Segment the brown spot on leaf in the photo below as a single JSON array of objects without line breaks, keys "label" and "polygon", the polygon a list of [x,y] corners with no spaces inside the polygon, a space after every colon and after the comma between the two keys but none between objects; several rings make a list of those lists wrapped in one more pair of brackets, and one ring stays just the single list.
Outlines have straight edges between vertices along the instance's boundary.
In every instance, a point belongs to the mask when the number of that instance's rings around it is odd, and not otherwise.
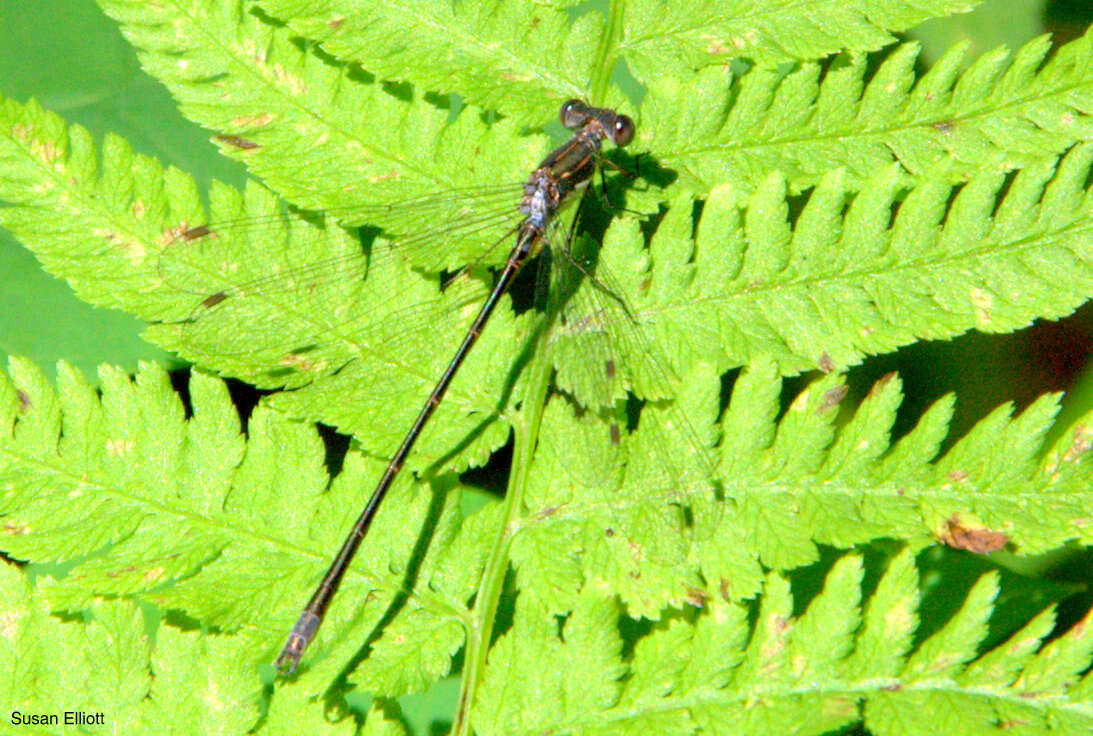
[{"label": "brown spot on leaf", "polygon": [[819,369],[824,373],[830,373],[836,370],[835,364],[829,354],[824,351],[819,358],[818,363]]},{"label": "brown spot on leaf", "polygon": [[965,481],[968,477],[967,472],[957,469],[950,472],[946,474],[946,477],[954,482],[959,483]]},{"label": "brown spot on leaf", "polygon": [[159,244],[165,246],[170,245],[181,238],[186,229],[185,223],[168,228],[162,229],[159,239]]},{"label": "brown spot on leaf", "polygon": [[25,413],[32,405],[33,403],[29,395],[24,391],[20,389],[17,392],[19,403],[19,408],[21,413]]},{"label": "brown spot on leaf", "polygon": [[837,406],[848,393],[848,387],[845,385],[840,385],[826,391],[823,396],[817,411],[818,415],[824,413]]},{"label": "brown spot on leaf", "polygon": [[327,22],[328,27],[332,30],[337,30],[343,25],[345,21],[345,17],[337,17]]},{"label": "brown spot on leaf", "polygon": [[256,142],[248,140],[238,136],[230,135],[217,135],[213,138],[218,141],[242,150],[252,150],[261,147]]},{"label": "brown spot on leaf", "polygon": [[541,519],[545,519],[549,518],[557,513],[561,508],[560,504],[554,506],[548,507],[538,512],[537,517]]},{"label": "brown spot on leaf", "polygon": [[706,592],[700,589],[694,588],[688,588],[685,601],[694,607],[699,608],[703,607],[708,596]]},{"label": "brown spot on leaf", "polygon": [[977,554],[987,554],[1003,549],[1010,540],[1006,534],[979,526],[966,525],[955,515],[946,522],[946,528],[938,537],[939,541],[952,548],[965,550]]},{"label": "brown spot on leaf", "polygon": [[202,225],[182,231],[181,236],[184,240],[189,241],[195,240],[212,234],[212,231],[206,225]]}]

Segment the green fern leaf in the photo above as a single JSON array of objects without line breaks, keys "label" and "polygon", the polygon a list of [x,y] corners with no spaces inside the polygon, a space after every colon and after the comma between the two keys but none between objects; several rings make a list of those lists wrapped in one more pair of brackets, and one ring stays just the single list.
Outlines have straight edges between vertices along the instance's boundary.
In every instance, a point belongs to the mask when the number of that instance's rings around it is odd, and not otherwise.
[{"label": "green fern leaf", "polygon": [[[786,374],[813,368],[853,365],[866,355],[885,352],[915,339],[945,339],[973,328],[990,333],[1022,328],[1038,317],[1056,318],[1069,313],[1086,299],[1092,286],[1087,232],[1093,197],[1085,186],[1093,150],[1082,144],[1056,162],[1048,160],[1020,171],[1010,183],[997,173],[981,174],[957,190],[937,178],[926,179],[898,199],[897,171],[890,167],[869,179],[861,193],[850,201],[841,169],[824,176],[794,223],[788,223],[785,180],[775,173],[749,198],[728,185],[711,193],[699,222],[694,223],[682,202],[668,213],[664,240],[654,236],[647,255],[635,241],[638,224],[618,221],[605,237],[601,258],[622,280],[646,332],[672,345],[672,352],[685,357],[719,355],[723,368],[748,362],[755,355],[772,355]],[[682,289],[677,278],[660,282],[661,262],[670,276],[681,248],[692,262]],[[693,226],[698,230],[691,246],[682,245],[677,233]]]},{"label": "green fern leaf", "polygon": [[[307,268],[309,263],[338,263],[341,269],[364,268],[359,245],[340,230],[327,231],[304,222],[281,237],[267,230],[261,239],[220,237],[205,254],[173,267],[179,224],[203,219],[193,182],[174,171],[164,172],[147,157],[136,156],[116,137],[106,140],[100,174],[86,131],[76,126],[69,137],[58,119],[33,105],[22,107],[8,101],[0,111],[9,134],[0,144],[5,170],[22,176],[5,178],[0,196],[21,207],[3,208],[0,221],[34,247],[48,270],[69,280],[81,298],[106,306],[126,308],[145,320],[175,322],[151,328],[147,335],[210,367],[266,387],[305,387],[302,393],[282,396],[284,407],[355,434],[371,434],[373,451],[387,453],[413,418],[415,399],[433,382],[473,315],[470,311],[487,287],[466,280],[438,297],[437,281],[396,257],[372,266],[371,277],[389,284],[383,292],[362,292],[344,269],[333,281],[327,268],[316,274],[327,285],[316,292],[303,283],[301,294],[313,295],[302,309],[283,294],[262,295],[258,302],[245,300],[196,328],[184,323],[205,295],[246,279],[267,277],[270,251],[286,248]],[[443,432],[423,440],[423,466],[432,462],[505,407],[497,405],[507,383],[505,353],[473,355],[434,426]],[[464,452],[478,462],[504,441],[508,433],[499,423],[483,432]],[[517,345],[529,328],[502,311],[490,328],[503,344]],[[291,371],[284,358],[295,348],[322,342],[329,346],[325,353],[312,352]],[[253,188],[250,211],[276,212],[269,195]],[[281,336],[274,342],[258,340],[244,325],[275,326]],[[389,416],[386,433],[362,432],[375,416]],[[358,339],[362,321],[376,329],[369,344]],[[447,336],[444,347],[426,347],[438,334]],[[368,376],[391,375],[391,382],[378,384]],[[266,342],[264,356],[253,351],[259,343]],[[147,180],[152,171],[160,174],[158,182]],[[399,282],[394,299],[388,288]],[[339,333],[345,341],[329,341]]]},{"label": "green fern leaf", "polygon": [[[343,212],[368,204],[367,218],[341,217],[342,225],[367,223],[400,232],[403,227],[420,228],[420,216],[400,210],[395,218],[385,217],[383,204],[431,196],[440,192],[520,180],[533,168],[545,147],[541,136],[523,136],[511,120],[488,125],[473,115],[457,116],[417,99],[409,106],[380,83],[368,83],[349,67],[334,65],[301,50],[288,33],[246,12],[242,3],[199,0],[153,4],[138,1],[104,0],[103,10],[121,22],[131,42],[137,46],[143,67],[173,91],[183,113],[206,128],[221,133],[220,143],[224,152],[242,160],[255,175],[299,207]],[[458,268],[472,258],[457,251],[443,253],[434,268]],[[239,212],[214,211],[212,222],[238,218]],[[470,161],[466,151],[477,151]]]},{"label": "green fern leaf", "polygon": [[1004,47],[984,55],[961,72],[967,46],[955,46],[921,77],[914,72],[920,49],[915,43],[893,48],[866,81],[868,56],[845,56],[826,67],[807,63],[787,74],[773,68],[755,68],[738,78],[715,69],[688,80],[664,76],[651,85],[640,123],[655,144],[663,164],[677,170],[685,183],[703,192],[726,180],[747,193],[772,169],[782,170],[794,192],[816,185],[827,171],[845,168],[848,188],[857,189],[892,162],[898,162],[912,176],[942,173],[957,183],[987,172],[1009,171],[1064,152],[1074,141],[1087,139],[1093,129],[1093,37],[1088,35],[1054,50],[1045,36],[1032,41],[1011,55]]},{"label": "green fern leaf", "polygon": [[394,736],[405,732],[376,708],[369,714],[366,728],[360,732],[352,718],[333,723],[320,705],[291,691],[273,699],[264,715],[258,680],[239,676],[239,664],[253,643],[246,638],[184,632],[161,625],[150,639],[140,610],[131,601],[98,601],[90,606],[86,616],[62,622],[47,614],[54,603],[34,590],[14,566],[0,563],[0,665],[0,692],[16,730],[42,734],[111,728],[120,732],[176,734],[238,734],[264,722],[263,733],[353,734],[358,733]]},{"label": "green fern leaf", "polygon": [[[971,461],[983,435],[1003,447],[1035,447],[1042,439],[1054,403],[1044,400],[1013,421],[991,416],[933,465],[885,469],[887,433],[873,431],[873,445],[863,442],[857,417],[837,430],[831,423],[841,392],[833,375],[808,389],[772,431],[774,367],[769,363],[739,380],[724,429],[730,437],[742,437],[734,422],[752,423],[763,446],[733,446],[733,475],[722,482],[733,512],[721,515],[717,533],[692,539],[686,559],[667,561],[648,552],[663,547],[661,527],[634,521],[663,505],[640,462],[628,467],[616,486],[606,482],[603,467],[623,467],[611,453],[638,457],[654,411],[618,446],[587,419],[579,436],[566,401],[550,402],[532,484],[515,492],[517,516],[501,517],[495,507],[461,522],[447,492],[425,556],[407,573],[413,542],[401,529],[422,524],[432,501],[402,485],[347,580],[318,643],[308,680],[318,685],[333,675],[394,601],[408,596],[374,642],[354,681],[374,691],[394,695],[417,691],[444,675],[467,634],[491,623],[466,607],[497,534],[510,545],[521,601],[545,615],[566,615],[593,601],[600,622],[624,615],[658,619],[676,607],[726,597],[739,600],[757,593],[763,577],[757,562],[782,569],[815,560],[814,542],[845,546],[883,536],[936,537],[957,547],[978,529],[1001,535],[1017,551],[1082,539],[1090,484],[1081,435],[1042,462],[1031,450],[1013,471],[1008,457]],[[224,443],[239,430],[220,382],[195,375],[191,388],[195,416],[185,421],[162,372],[147,366],[133,383],[117,372],[103,372],[101,400],[71,371],[63,368],[56,395],[27,365],[17,362],[0,398],[8,422],[0,481],[11,490],[4,499],[5,548],[22,559],[70,562],[84,557],[66,578],[40,584],[54,608],[79,611],[103,596],[134,596],[186,614],[243,640],[230,662],[251,667],[270,658],[321,560],[314,551],[331,547],[354,510],[354,492],[379,474],[380,465],[351,456],[327,492],[321,446],[311,431],[259,408],[250,420],[248,442]],[[851,646],[855,620],[815,606],[799,627],[810,657],[826,646],[826,657],[892,672],[900,652],[892,611],[906,607],[904,637],[914,631],[913,600],[882,585],[875,596],[886,605],[883,636]],[[997,585],[984,581],[962,612],[898,668],[908,676],[953,678],[976,654]],[[745,679],[777,671],[788,684],[809,674],[776,624],[791,595],[785,584],[768,581],[759,620],[772,626],[739,665]],[[1050,648],[1031,661],[1026,648],[1015,650],[1026,678],[1069,684],[1088,661],[1088,649]],[[875,426],[892,424],[899,382],[888,378],[859,409]],[[823,605],[852,602],[861,577],[851,568],[836,567]],[[608,462],[562,466],[555,460],[580,443]],[[1018,665],[1008,658],[983,663],[972,680],[999,669],[1010,680]],[[622,700],[610,687],[580,708],[588,713]],[[660,682],[652,654],[635,659],[645,677]],[[551,650],[559,645],[547,628],[526,634]],[[715,380],[710,372],[688,377],[690,387]],[[800,447],[811,460],[791,463],[790,446]],[[576,622],[567,643],[591,634]],[[850,461],[844,448],[850,443],[866,457]],[[710,681],[709,667],[694,664],[697,678]],[[825,458],[824,447],[843,457],[836,467]],[[810,701],[793,705],[802,715],[818,705]],[[1077,475],[1059,472],[1063,463],[1082,469]],[[581,665],[603,673],[607,660]],[[605,590],[619,602],[603,610]],[[920,447],[919,430],[902,440]],[[595,651],[579,646],[563,658]],[[572,697],[593,695],[581,685]]]},{"label": "green fern leaf", "polygon": [[[1021,631],[990,652],[980,654],[997,582],[989,576],[974,586],[953,624],[905,654],[889,640],[879,647],[889,656],[879,659],[863,655],[890,635],[903,640],[916,629],[917,578],[910,554],[893,558],[875,593],[867,601],[863,625],[859,626],[862,568],[858,557],[843,558],[830,570],[823,590],[800,615],[793,615],[794,600],[784,579],[771,575],[764,582],[763,606],[752,624],[741,609],[714,596],[699,611],[671,617],[642,638],[627,662],[619,658],[617,644],[596,652],[604,660],[594,669],[570,668],[565,685],[545,686],[534,704],[513,699],[512,682],[521,672],[530,674],[577,655],[585,645],[588,626],[614,630],[614,616],[589,615],[610,603],[598,593],[583,589],[580,603],[564,622],[563,642],[532,642],[531,633],[549,629],[538,622],[544,612],[518,604],[512,630],[499,641],[482,685],[482,701],[490,705],[475,725],[482,734],[559,732],[588,733],[764,733],[787,728],[803,734],[824,734],[862,723],[877,734],[1003,733],[1019,722],[1030,733],[1076,733],[1093,725],[1082,684],[1072,675],[1052,690],[1037,691],[1027,680],[1041,658],[1065,657],[1088,668],[1090,657],[1088,626],[1084,621],[1056,641],[1044,645],[1047,630],[1041,623]],[[985,687],[964,677],[987,660],[1016,674]],[[595,693],[617,691],[615,704],[601,709],[587,699],[565,697],[569,692]],[[564,635],[572,628],[584,631],[573,643]],[[1051,620],[1050,610],[1036,621]]]},{"label": "green fern leaf", "polygon": [[[1085,623],[1046,645],[1055,617],[1045,611],[1001,647],[984,652],[1000,581],[987,575],[943,626],[919,631],[919,582],[909,552],[897,557],[869,596],[858,557],[840,559],[805,612],[794,614],[802,593],[779,574],[817,561],[822,546],[843,549],[878,539],[1030,554],[1088,542],[1090,417],[1076,423],[1044,454],[1059,397],[1041,397],[1018,415],[1003,405],[942,454],[953,398],[928,409],[910,434],[891,442],[901,383],[887,376],[855,411],[844,410],[842,368],[919,339],[947,338],[967,330],[1008,331],[1071,311],[1089,297],[1090,164],[1088,35],[1044,63],[1046,41],[985,56],[960,75],[957,49],[915,84],[913,46],[892,51],[866,85],[864,56],[899,28],[967,3],[829,5],[844,27],[836,40],[797,6],[774,3],[760,17],[678,8],[652,22],[644,5],[565,23],[550,14],[534,44],[460,72],[442,64],[398,76],[402,47],[375,45],[379,74],[415,82],[417,91],[378,82],[345,63],[366,40],[394,37],[364,14],[322,30],[333,2],[286,29],[236,3],[103,1],[189,115],[219,133],[220,143],[285,199],[330,217],[287,214],[268,190],[214,188],[207,216],[192,180],[106,138],[99,160],[88,134],[31,104],[0,106],[0,220],[85,298],[153,321],[147,336],[211,371],[277,390],[242,425],[221,381],[195,372],[189,418],[161,369],[145,365],[134,378],[104,367],[100,393],[65,365],[54,389],[23,360],[0,383],[0,548],[17,559],[74,566],[68,576],[40,579],[36,593],[5,566],[0,626],[11,703],[39,710],[73,689],[134,727],[163,731],[178,712],[207,731],[336,732],[357,724],[325,721],[320,696],[356,687],[382,698],[422,691],[446,675],[462,652],[463,699],[455,727],[482,732],[821,733],[861,723],[875,733],[930,733],[940,722],[974,732],[1088,730],[1092,689]],[[604,90],[612,59],[648,80],[654,56],[664,60],[642,111],[640,145],[682,175],[671,190],[629,191],[627,205],[668,204],[652,228],[621,215],[605,232],[595,275],[632,306],[621,310],[583,283],[552,327],[504,305],[488,328],[492,347],[472,354],[407,469],[373,528],[297,681],[266,689],[257,677],[380,471],[489,287],[478,268],[442,290],[436,273],[471,262],[485,243],[469,226],[450,241],[406,240],[424,221],[511,222],[509,189],[476,213],[427,198],[435,192],[519,180],[547,149],[546,138],[521,126],[546,119],[554,98]],[[453,471],[475,465],[535,424],[538,442],[520,442],[505,501],[463,518]],[[451,15],[482,38],[515,39],[533,14],[501,5]],[[301,419],[329,423],[359,440],[336,478],[327,477],[322,441]],[[664,70],[742,55],[762,62],[740,81],[700,72],[689,88]],[[155,605],[218,633],[183,632],[166,623],[150,644],[133,601]],[[603,388],[602,311],[644,328],[612,337],[621,380]],[[435,106],[433,94],[454,92],[499,109],[503,121]],[[533,76],[539,47],[565,43],[579,49],[550,78]],[[781,377],[817,367],[825,371],[780,415]],[[775,77],[768,63],[814,57],[848,49],[823,78],[810,62]],[[469,32],[450,40],[423,33],[421,47],[466,54]],[[372,708],[364,732],[399,733],[388,707]],[[184,243],[189,227],[224,222],[212,243]],[[339,60],[304,48],[291,30],[313,32]],[[509,104],[496,75],[537,91]],[[720,377],[745,365],[723,414]],[[411,212],[386,205],[417,196],[436,210]],[[352,224],[382,231],[363,254]],[[69,675],[49,665],[84,656]],[[524,370],[540,336],[548,348]],[[392,239],[406,258],[384,257]],[[516,605],[509,629],[501,600]],[[496,264],[504,245],[475,265]]]},{"label": "green fern leaf", "polygon": [[[331,487],[323,467],[324,448],[313,430],[260,408],[250,419],[246,444],[239,435],[239,423],[222,383],[196,375],[190,384],[195,416],[184,422],[181,407],[162,370],[146,365],[134,383],[116,371],[103,371],[101,401],[79,375],[62,365],[57,394],[25,363],[15,362],[11,381],[0,384],[0,399],[9,423],[0,468],[8,492],[0,507],[5,519],[5,552],[39,562],[82,561],[67,579],[42,583],[56,608],[79,611],[103,596],[135,596],[187,614],[221,630],[249,632],[249,654],[234,654],[236,664],[268,661],[311,576],[318,552],[331,546],[354,511],[357,490],[377,478],[380,464],[351,456]],[[391,509],[377,520],[376,535],[390,543],[364,552],[346,584],[346,600],[377,599],[366,622],[355,618],[352,605],[333,614],[334,621],[351,619],[353,630],[374,625],[392,599],[401,596],[414,539],[398,532],[409,518],[436,513],[447,520],[434,531],[432,551],[415,570],[422,587],[395,626],[375,644],[376,657],[370,670],[379,690],[397,692],[422,688],[422,678],[406,680],[417,666],[428,683],[447,673],[450,657],[463,641],[459,613],[479,574],[489,536],[487,514],[470,527],[475,533],[452,545],[459,529],[456,493],[446,494],[443,509],[431,511],[427,493],[407,497],[409,483],[401,484]],[[399,664],[384,673],[384,662],[394,656]]]},{"label": "green fern leaf", "polygon": [[[358,0],[325,0],[305,3],[298,0],[268,0],[260,5],[274,16],[286,19],[293,31],[320,44],[324,50],[344,61],[356,63],[382,78],[407,81],[423,88],[456,93],[479,106],[498,108],[524,122],[536,122],[567,98],[585,94],[589,88],[588,70],[599,64],[609,72],[619,58],[625,59],[631,72],[642,82],[650,83],[668,73],[724,64],[732,58],[745,58],[764,66],[823,57],[843,48],[871,52],[893,41],[892,35],[934,16],[970,10],[977,3],[967,0],[941,0],[904,6],[872,0],[813,3],[806,6],[786,2],[754,3],[678,3],[640,2],[611,6],[603,13],[572,3],[545,5],[493,2],[452,6],[444,2],[378,6]],[[406,44],[405,33],[414,28],[414,44]],[[416,63],[423,55],[431,61],[427,66]]]},{"label": "green fern leaf", "polygon": [[[261,6],[273,16],[288,19],[291,30],[322,45],[323,50],[346,62],[357,63],[380,78],[410,82],[422,88],[456,93],[479,107],[502,109],[521,123],[540,124],[544,110],[555,111],[566,99],[584,95],[597,43],[609,21],[599,13],[579,13],[570,2],[547,5],[494,2],[453,6],[444,2],[408,3],[380,8],[370,3],[329,0],[315,4],[276,0]],[[414,44],[405,44],[406,32],[413,28]],[[426,65],[418,63],[423,56],[431,61]]]},{"label": "green fern leaf", "polygon": [[[867,60],[860,56],[828,73],[820,90],[816,65],[807,65],[788,77],[762,66],[735,83],[718,70],[681,83],[659,67],[640,120],[639,135],[655,143],[656,155],[684,175],[682,183],[706,193],[727,175],[751,188],[772,168],[784,170],[795,190],[815,184],[823,172],[841,166],[849,170],[851,188],[895,158],[917,175],[944,166],[961,179],[983,170],[1009,169],[1061,151],[1089,131],[1090,43],[1088,38],[1071,43],[1036,72],[1048,48],[1044,38],[1026,45],[1007,67],[1004,49],[985,56],[961,77],[956,74],[964,52],[957,47],[912,89],[915,47],[894,52],[867,87],[862,80]],[[446,111],[424,106],[408,108],[359,83],[343,68],[324,64],[295,47],[285,35],[228,7],[202,2],[148,6],[143,3],[109,2],[104,7],[127,25],[130,38],[142,48],[145,67],[173,90],[184,112],[201,124],[221,133],[222,147],[291,201],[308,208],[338,211],[467,186],[518,178],[531,167],[542,146],[516,134],[515,126],[476,127],[468,115],[458,116],[453,125]],[[559,79],[541,94],[509,95],[505,114],[540,121],[554,115],[558,99],[589,90]],[[395,53],[392,64],[401,70],[399,33],[389,34],[373,10],[357,15],[343,13],[336,32],[346,35],[361,17],[366,36],[385,35],[385,42],[372,44],[379,58],[385,48]],[[521,26],[487,14],[477,20],[506,34]],[[473,77],[478,64],[460,65],[458,78]],[[197,57],[193,63],[176,64],[179,52]],[[323,172],[304,181],[286,174]],[[473,147],[476,161],[468,166],[465,152]],[[531,75],[539,87],[551,78]],[[871,17],[895,11],[872,9]],[[592,13],[580,27],[595,23]],[[564,32],[560,26],[542,38]],[[454,258],[446,268],[466,262]],[[736,100],[726,115],[727,99]]]},{"label": "green fern leaf", "polygon": [[[622,475],[604,470],[643,453],[641,425],[619,448],[595,422],[583,422],[557,401],[548,406],[539,453],[543,466],[563,469],[529,488],[520,501],[528,509],[511,555],[522,587],[559,614],[570,608],[583,579],[601,580],[622,599],[631,614],[656,619],[665,608],[678,607],[699,594],[747,598],[757,591],[762,579],[761,566],[787,570],[817,560],[817,542],[841,548],[892,535],[910,541],[933,539],[955,547],[987,551],[1004,546],[1035,554],[1071,540],[1088,541],[1083,509],[1090,500],[1088,469],[1060,474],[1059,455],[1085,468],[1084,421],[1066,443],[1045,460],[1039,458],[1043,437],[1054,417],[1057,397],[1044,397],[1013,419],[1010,406],[999,409],[938,458],[937,424],[946,422],[952,403],[944,400],[926,414],[915,430],[891,447],[888,436],[900,399],[900,382],[892,376],[877,385],[851,419],[839,427],[834,422],[844,391],[839,376],[828,376],[803,391],[780,422],[773,420],[779,403],[775,367],[767,362],[747,371],[738,381],[723,426],[718,469],[730,509],[719,517],[716,532],[695,537],[684,549],[687,560],[664,560],[664,536],[687,543],[655,521],[664,502],[659,485],[637,465]],[[689,451],[685,435],[658,436],[658,453],[671,459]],[[717,381],[708,366],[685,376],[685,383],[696,390]],[[566,554],[543,554],[549,572],[540,577],[534,551],[560,547]],[[584,464],[567,462],[573,447],[583,447],[595,461]]]}]

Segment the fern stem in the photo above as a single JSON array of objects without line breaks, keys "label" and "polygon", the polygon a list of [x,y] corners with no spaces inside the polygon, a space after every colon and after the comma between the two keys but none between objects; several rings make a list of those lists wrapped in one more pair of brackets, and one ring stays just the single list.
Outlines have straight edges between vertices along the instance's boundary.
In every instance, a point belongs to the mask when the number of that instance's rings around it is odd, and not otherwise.
[{"label": "fern stem", "polygon": [[616,51],[619,45],[619,39],[625,15],[625,0],[612,0],[607,8],[605,23],[596,52],[593,76],[589,81],[589,100],[595,105],[604,104],[608,87],[618,57]]},{"label": "fern stem", "polygon": [[471,733],[470,712],[476,690],[483,678],[497,609],[509,566],[509,548],[524,507],[523,498],[534,454],[553,367],[545,350],[540,349],[533,360],[529,377],[528,389],[519,420],[514,423],[514,451],[509,480],[505,496],[501,527],[487,558],[475,603],[470,619],[460,691],[459,704],[450,733],[454,736],[467,736]]}]

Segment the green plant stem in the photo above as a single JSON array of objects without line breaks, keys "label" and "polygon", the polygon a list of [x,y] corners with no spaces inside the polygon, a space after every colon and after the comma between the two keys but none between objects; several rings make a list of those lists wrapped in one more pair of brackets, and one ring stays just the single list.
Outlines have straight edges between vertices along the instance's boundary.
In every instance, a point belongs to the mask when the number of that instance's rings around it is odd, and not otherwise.
[{"label": "green plant stem", "polygon": [[511,471],[504,502],[501,527],[487,558],[474,608],[471,612],[458,707],[451,732],[452,736],[470,736],[470,713],[476,691],[483,678],[497,609],[509,563],[509,548],[523,511],[523,499],[532,462],[551,378],[553,366],[544,349],[537,349],[532,362],[527,392],[519,419],[514,425],[514,452]]},{"label": "green plant stem", "polygon": [[618,61],[617,50],[619,46],[619,37],[624,24],[625,10],[625,0],[612,0],[607,9],[605,22],[596,53],[596,61],[592,77],[589,81],[589,100],[594,104],[604,104],[608,88],[614,68]]}]

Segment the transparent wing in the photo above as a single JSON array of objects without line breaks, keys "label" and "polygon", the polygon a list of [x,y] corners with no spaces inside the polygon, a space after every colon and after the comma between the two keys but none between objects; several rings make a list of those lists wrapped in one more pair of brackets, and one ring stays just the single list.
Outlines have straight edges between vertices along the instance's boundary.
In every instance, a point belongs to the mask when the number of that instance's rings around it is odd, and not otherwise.
[{"label": "transparent wing", "polygon": [[[369,228],[382,234],[391,245],[389,252],[407,263],[429,271],[453,270],[484,258],[483,244],[494,242],[498,227],[516,220],[521,185],[508,185],[458,190],[390,205],[363,206],[320,213],[293,211],[266,202],[256,205],[260,214],[241,214],[208,224],[180,227],[164,248],[157,261],[157,271],[167,286],[197,298],[187,319],[196,320],[217,304],[236,296],[293,292],[303,283],[313,288],[358,277],[361,248],[324,255],[322,247],[308,251],[308,237],[321,230]],[[305,223],[319,229],[309,234]]]},{"label": "transparent wing", "polygon": [[611,526],[603,530],[605,536],[622,536],[619,541],[641,550],[641,556],[666,564],[680,561],[687,553],[690,540],[707,536],[716,528],[719,516],[716,481],[717,469],[712,450],[716,443],[716,389],[708,385],[688,394],[670,354],[670,337],[648,334],[641,314],[626,301],[623,288],[603,260],[586,255],[594,251],[585,243],[568,258],[563,254],[557,293],[567,295],[548,341],[556,369],[556,384],[579,406],[603,419],[601,430],[619,449],[623,467],[617,487],[603,500]]},{"label": "transparent wing", "polygon": [[[168,318],[148,331],[154,340],[205,367],[268,388],[295,389],[269,399],[299,416],[324,422],[361,438],[366,448],[384,456],[396,445],[467,329],[493,282],[489,269],[476,267],[504,259],[511,247],[521,186],[470,190],[390,207],[354,210],[353,217],[415,214],[420,227],[406,235],[365,233],[340,226],[327,217],[289,212],[270,205],[267,213],[189,229],[169,241],[156,264],[165,286],[179,295],[176,319]],[[488,331],[499,340],[485,356],[472,354],[445,401],[434,424],[423,438],[417,466],[440,457],[471,435],[458,466],[474,462],[504,440],[505,428],[487,428],[500,414],[513,387],[511,377],[495,368],[513,351],[515,319],[510,310],[499,310]],[[471,253],[457,262],[473,264],[452,276],[430,269],[449,260],[445,250],[453,243]]]}]

